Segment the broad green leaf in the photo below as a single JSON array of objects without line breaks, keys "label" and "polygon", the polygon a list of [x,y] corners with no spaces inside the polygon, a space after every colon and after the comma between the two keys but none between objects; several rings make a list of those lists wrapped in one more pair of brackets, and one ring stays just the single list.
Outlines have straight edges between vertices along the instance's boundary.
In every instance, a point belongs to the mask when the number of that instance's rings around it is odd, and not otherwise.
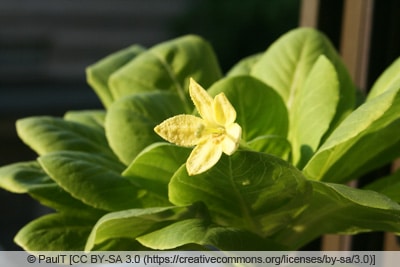
[{"label": "broad green leaf", "polygon": [[102,131],[104,131],[104,124],[106,113],[104,110],[86,110],[82,111],[69,111],[64,115],[64,119],[67,121],[77,122],[96,129]]},{"label": "broad green leaf", "polygon": [[31,117],[18,120],[16,124],[19,137],[29,146],[40,155],[44,155],[51,152],[68,150],[71,151],[82,151],[95,154],[101,154],[117,161],[112,151],[109,147],[104,132],[82,124],[53,117],[44,116],[42,117]]},{"label": "broad green leaf", "polygon": [[155,126],[164,120],[177,114],[186,113],[178,96],[173,93],[156,91],[156,92],[137,94],[123,98],[112,105],[107,113],[105,125],[107,138],[111,147],[120,160],[128,166],[132,161],[144,148],[153,143],[162,140],[154,131]]},{"label": "broad green leaf", "polygon": [[192,35],[188,35],[159,44],[153,47],[140,55],[113,74],[110,79],[110,86],[112,93],[114,99],[140,92],[145,92],[157,90],[166,90],[174,92],[179,96],[182,102],[186,104],[186,112],[191,110],[187,96],[189,80],[190,76],[206,88],[221,77],[221,71],[214,52],[209,44],[200,37]]},{"label": "broad green leaf", "polygon": [[99,243],[101,244],[97,244],[90,250],[93,251],[144,251],[149,249],[147,248],[146,248],[139,243],[139,242],[134,239],[126,238],[118,238],[114,239],[108,239],[103,242]]},{"label": "broad green leaf", "polygon": [[102,59],[94,64],[90,66],[86,69],[87,81],[97,94],[103,104],[106,108],[111,105],[114,100],[112,93],[109,87],[109,79],[111,75],[145,50],[144,48],[138,45],[133,45],[129,47],[116,52]]},{"label": "broad green leaf", "polygon": [[335,118],[332,126],[339,122],[353,109],[355,100],[355,89],[347,70],[342,62],[340,57],[328,39],[321,33],[314,29],[308,28],[300,28],[290,31],[282,36],[270,46],[258,62],[253,66],[251,74],[255,77],[260,79],[278,92],[286,103],[290,114],[295,99],[297,96],[299,88],[301,88],[307,79],[308,75],[315,63],[321,55],[325,55],[334,66],[338,76],[340,87],[340,98]]},{"label": "broad green leaf", "polygon": [[80,201],[74,198],[59,186],[42,170],[37,162],[20,162],[4,166],[0,168],[0,187],[1,187],[11,192],[18,193],[27,193],[44,205],[59,211],[82,215],[99,216],[104,212],[93,208],[84,204]]},{"label": "broad green leaf", "polygon": [[29,162],[20,162],[0,167],[0,187],[8,191],[15,193],[21,194],[26,193],[30,190],[36,187],[40,187],[44,185],[50,185],[55,182],[41,169],[39,164],[34,161]]},{"label": "broad green leaf", "polygon": [[214,222],[222,226],[228,226],[250,231],[264,237],[282,228],[301,212],[305,205],[310,194],[310,187],[307,181],[299,171],[284,161],[268,154],[246,151],[239,151],[230,156],[223,156],[217,164],[210,170],[202,174],[194,176],[188,176],[186,169],[183,165],[174,175],[169,186],[169,193],[170,201],[176,205],[187,205],[199,201],[205,203]]},{"label": "broad green leaf", "polygon": [[86,204],[99,209],[110,211],[114,211],[132,208],[140,208],[144,205],[150,205],[157,197],[138,187],[123,177],[112,167],[113,163],[104,158],[90,153],[76,152],[56,152],[39,157],[40,164],[49,176],[74,197]]},{"label": "broad green leaf", "polygon": [[291,145],[290,143],[285,137],[273,135],[264,135],[256,138],[248,142],[249,147],[254,150],[256,151],[260,151],[279,157],[283,159],[288,160],[291,150]]},{"label": "broad green leaf", "polygon": [[304,83],[298,89],[296,96],[293,100],[293,105],[290,120],[290,124],[289,139],[292,145],[292,163],[301,169],[311,157],[318,147],[324,135],[328,130],[335,115],[340,96],[339,81],[334,67],[325,56],[321,55],[317,60],[308,75]]},{"label": "broad green leaf", "polygon": [[244,231],[236,228],[224,227],[220,227],[202,219],[196,219],[188,219],[177,222],[160,229],[139,237],[136,239],[143,245],[152,249],[158,250],[175,249],[190,244],[196,244],[208,247],[213,247],[221,250],[230,251],[253,250],[251,251],[262,250],[279,250],[283,248],[272,241],[267,239],[263,239],[253,233]]},{"label": "broad green leaf", "polygon": [[310,204],[301,215],[289,224],[287,229],[283,229],[274,236],[275,240],[287,245],[291,250],[295,250],[314,239],[323,234],[332,233],[354,234],[369,231],[375,231],[400,232],[400,205],[386,197],[373,191],[357,189],[344,185],[327,183],[315,181],[311,181],[313,188],[313,194]]},{"label": "broad green leaf", "polygon": [[84,219],[76,216],[57,213],[46,215],[32,221],[23,227],[17,234],[14,239],[17,244],[27,251],[82,251],[84,248],[86,240],[95,222],[90,219]]},{"label": "broad green leaf", "polygon": [[173,174],[187,159],[191,151],[190,149],[173,145],[168,143],[156,143],[146,148],[139,154],[122,174],[127,179],[132,181],[133,183],[138,184],[142,187],[157,193],[160,197],[163,196],[168,203],[168,184]]},{"label": "broad green leaf", "polygon": [[133,239],[139,236],[161,228],[177,220],[182,216],[185,216],[189,211],[189,209],[185,207],[153,207],[155,208],[139,209],[133,209],[120,211],[107,214],[100,219],[93,228],[87,240],[85,247],[85,251],[90,251],[95,245],[110,239],[123,238],[129,238]]},{"label": "broad green leaf", "polygon": [[368,101],[381,94],[389,90],[394,89],[399,89],[400,87],[400,58],[399,58],[393,62],[379,77],[375,82],[372,87],[369,93],[368,92],[367,101]]},{"label": "broad green leaf", "polygon": [[334,131],[311,159],[305,167],[304,172],[307,177],[311,179],[335,182],[344,182],[356,178],[369,171],[391,161],[400,154],[400,90],[396,90],[392,89],[366,102],[348,116]]},{"label": "broad green leaf", "polygon": [[400,203],[400,170],[397,170],[396,172],[388,176],[380,178],[373,182],[365,186],[363,189],[369,190],[373,190],[385,195],[395,201],[399,203]]},{"label": "broad green leaf", "polygon": [[250,75],[252,68],[261,57],[262,55],[260,52],[259,54],[255,54],[244,58],[237,63],[230,69],[226,75],[227,77],[234,76],[246,75]]},{"label": "broad green leaf", "polygon": [[280,96],[272,89],[260,81],[250,76],[235,76],[220,80],[209,89],[209,93],[213,96],[223,91],[235,109],[237,114],[236,122],[242,127],[242,137],[245,141],[249,142],[261,136],[270,135],[286,137],[288,129],[288,116],[286,108]]}]

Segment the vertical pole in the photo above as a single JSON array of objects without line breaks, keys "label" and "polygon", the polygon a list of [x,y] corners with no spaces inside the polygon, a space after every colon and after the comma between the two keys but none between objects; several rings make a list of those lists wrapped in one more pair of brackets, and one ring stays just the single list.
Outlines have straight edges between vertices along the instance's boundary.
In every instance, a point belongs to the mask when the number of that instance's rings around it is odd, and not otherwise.
[{"label": "vertical pole", "polygon": [[360,89],[364,91],[366,90],[369,58],[370,40],[372,30],[373,10],[373,0],[346,0],[344,7],[344,14],[342,28],[342,34],[340,47],[340,51],[344,61],[355,83]]},{"label": "vertical pole", "polygon": [[304,27],[308,27],[317,28],[318,26],[318,18],[319,4],[319,0],[303,0],[301,3],[300,17],[299,26]]},{"label": "vertical pole", "polygon": [[[370,40],[372,28],[373,8],[373,0],[345,0],[344,5],[341,35],[340,52],[344,62],[356,86],[361,90],[365,92],[366,90],[368,70],[369,56]],[[324,237],[322,247],[323,250],[351,250],[351,236],[328,235]],[[348,185],[355,187],[357,186],[356,182],[353,182]]]}]

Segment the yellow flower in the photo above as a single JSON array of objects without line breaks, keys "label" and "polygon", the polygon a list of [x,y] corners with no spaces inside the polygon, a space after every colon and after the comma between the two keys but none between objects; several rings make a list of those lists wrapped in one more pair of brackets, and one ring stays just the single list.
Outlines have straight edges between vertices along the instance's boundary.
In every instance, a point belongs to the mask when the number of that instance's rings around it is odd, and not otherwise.
[{"label": "yellow flower", "polygon": [[223,153],[230,155],[234,153],[238,148],[241,137],[242,129],[236,122],[236,112],[224,93],[217,94],[214,99],[194,80],[190,78],[189,91],[191,98],[201,117],[190,115],[178,115],[170,118],[155,127],[155,132],[166,140],[180,146],[190,147],[195,146],[186,163],[186,167],[189,175],[199,174],[213,167],[218,161]]}]

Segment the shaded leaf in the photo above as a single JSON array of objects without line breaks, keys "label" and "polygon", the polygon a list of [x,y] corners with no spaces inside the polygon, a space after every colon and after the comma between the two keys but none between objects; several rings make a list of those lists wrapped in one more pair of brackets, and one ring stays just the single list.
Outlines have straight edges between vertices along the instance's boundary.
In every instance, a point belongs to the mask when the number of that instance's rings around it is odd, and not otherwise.
[{"label": "shaded leaf", "polygon": [[73,151],[83,151],[88,153],[101,154],[117,161],[112,151],[109,147],[104,132],[84,125],[83,124],[52,117],[44,116],[42,117],[31,117],[18,120],[16,125],[19,137],[29,146],[40,155],[44,155],[51,152],[68,150]]},{"label": "shaded leaf", "polygon": [[150,93],[136,94],[122,99],[116,102],[110,107],[106,117],[106,121],[105,125],[107,138],[111,147],[120,160],[128,166],[132,161],[144,148],[153,143],[162,140],[154,131],[155,126],[164,120],[175,115],[180,114],[185,112],[180,100],[176,94],[167,92],[154,92]]},{"label": "shaded leaf", "polygon": [[74,198],[59,186],[42,170],[37,162],[20,162],[1,167],[0,170],[0,187],[1,187],[11,192],[18,193],[27,193],[44,205],[59,211],[72,213],[76,215],[98,217],[105,212],[93,208],[84,204],[80,201]]},{"label": "shaded leaf", "polygon": [[138,208],[144,205],[151,205],[153,196],[146,191],[138,187],[124,178],[109,165],[114,164],[101,157],[90,153],[76,152],[59,152],[45,155],[39,158],[40,164],[53,180],[74,197],[80,200],[87,205],[100,209],[110,211],[114,211],[132,208]]},{"label": "shaded leaf", "polygon": [[113,53],[90,66],[86,70],[87,80],[99,97],[103,104],[106,108],[111,105],[114,100],[115,100],[109,87],[109,79],[111,75],[145,50],[144,48],[138,45],[133,45],[129,47]]},{"label": "shaded leaf", "polygon": [[[267,135],[271,135],[286,138],[288,129],[288,114],[285,105],[280,97],[273,89],[256,79],[250,76],[236,76],[220,80],[209,89],[210,95],[216,95],[223,91],[235,109],[237,114],[236,122],[242,127],[242,138],[250,144],[255,139]],[[271,143],[276,140],[270,139]],[[272,152],[267,150],[261,152]],[[261,146],[256,147],[261,148]]]},{"label": "shaded leaf", "polygon": [[77,122],[104,132],[104,124],[106,113],[104,110],[86,110],[82,111],[69,111],[64,115],[64,119],[67,121]]},{"label": "shaded leaf", "polygon": [[85,219],[71,215],[56,213],[52,214],[46,215],[32,221],[23,227],[17,234],[14,239],[17,244],[27,251],[79,251],[83,250],[87,238],[95,222],[90,219]]},{"label": "shaded leaf", "polygon": [[281,158],[285,160],[288,160],[291,150],[291,145],[289,141],[284,137],[273,135],[264,135],[256,138],[247,143],[253,150],[257,151],[261,151]]},{"label": "shaded leaf", "polygon": [[123,173],[122,175],[136,184],[139,184],[141,188],[156,192],[160,197],[164,197],[168,203],[168,185],[173,174],[187,159],[191,151],[190,149],[173,145],[168,143],[156,143],[144,149],[133,161]]},{"label": "shaded leaf", "polygon": [[400,203],[400,170],[399,170],[388,176],[380,178],[369,184],[364,187],[363,189],[376,191],[386,196],[399,203]]},{"label": "shaded leaf", "polygon": [[154,207],[154,208],[126,210],[107,214],[100,219],[93,228],[88,239],[85,247],[85,251],[90,251],[95,245],[110,239],[121,238],[127,238],[134,239],[139,236],[158,229],[175,221],[188,212],[188,209],[184,207]]},{"label": "shaded leaf", "polygon": [[386,197],[373,191],[357,189],[344,185],[327,183],[315,181],[311,181],[313,188],[313,194],[310,204],[305,211],[290,224],[288,228],[282,230],[274,236],[275,240],[287,245],[290,249],[295,250],[314,239],[323,234],[332,233],[354,234],[369,231],[375,231],[400,232],[400,205]]},{"label": "shaded leaf", "polygon": [[146,92],[158,90],[168,90],[177,94],[186,107],[186,111],[190,111],[189,99],[187,94],[188,90],[189,78],[191,77],[201,84],[206,88],[221,77],[221,72],[214,52],[209,44],[200,37],[192,35],[188,35],[158,44],[140,55],[112,75],[110,79],[110,86],[114,99],[118,99],[125,96],[141,92]]},{"label": "shaded leaf", "polygon": [[253,233],[234,228],[217,226],[201,219],[188,219],[174,223],[145,235],[138,237],[137,240],[145,246],[154,249],[158,250],[175,249],[188,244],[195,244],[227,251],[228,250],[233,250],[237,251],[244,250],[259,250],[284,249],[271,240],[261,238]]},{"label": "shaded leaf", "polygon": [[226,75],[227,77],[234,76],[246,75],[250,75],[251,71],[253,67],[256,63],[261,58],[262,54],[260,52],[259,54],[255,54],[244,58],[242,59],[231,68]]},{"label": "shaded leaf", "polygon": [[300,172],[285,161],[267,154],[245,151],[238,151],[230,157],[224,155],[217,164],[210,170],[202,174],[189,177],[183,165],[174,175],[169,186],[170,201],[176,205],[187,205],[199,201],[204,202],[207,207],[214,222],[222,226],[235,227],[250,231],[264,237],[283,227],[299,214],[306,204],[310,191],[310,187]]}]

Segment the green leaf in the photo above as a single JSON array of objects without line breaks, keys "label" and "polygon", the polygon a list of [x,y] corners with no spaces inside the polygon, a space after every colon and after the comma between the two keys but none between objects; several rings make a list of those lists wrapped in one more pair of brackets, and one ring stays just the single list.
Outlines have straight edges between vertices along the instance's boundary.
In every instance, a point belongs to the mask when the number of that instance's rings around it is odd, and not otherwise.
[{"label": "green leaf", "polygon": [[145,92],[157,90],[168,90],[176,93],[185,104],[187,112],[191,109],[187,97],[189,78],[191,77],[206,88],[221,77],[221,71],[214,52],[209,44],[198,36],[190,35],[185,36],[162,43],[155,46],[143,53],[113,74],[110,79],[110,86],[114,99],[140,92]]},{"label": "green leaf", "polygon": [[113,163],[100,156],[89,153],[77,152],[57,152],[40,157],[39,161],[43,168],[50,176],[54,180],[65,190],[75,198],[90,206],[100,209],[110,211],[114,211],[132,208],[139,208],[147,204],[146,200],[151,201],[152,195],[144,190],[142,190],[126,179],[121,176],[113,167]]},{"label": "green leaf", "polygon": [[31,117],[18,120],[16,125],[18,134],[23,141],[40,155],[44,155],[51,152],[67,150],[74,151],[82,151],[95,154],[100,154],[116,160],[112,151],[109,147],[104,132],[84,125],[83,124],[52,117],[44,116],[42,117]]},{"label": "green leaf", "polygon": [[230,157],[224,155],[217,164],[210,170],[202,174],[189,177],[183,165],[174,175],[169,186],[170,201],[176,205],[187,205],[199,201],[205,203],[214,222],[222,226],[228,226],[250,231],[264,237],[280,229],[297,216],[306,204],[310,191],[310,186],[299,171],[281,159],[266,154],[247,151],[238,151]]},{"label": "green leaf", "polygon": [[249,147],[256,151],[259,151],[263,152],[279,157],[283,159],[288,160],[291,150],[291,145],[288,140],[284,137],[273,135],[264,135],[256,138],[248,142]]},{"label": "green leaf", "polygon": [[124,210],[107,214],[100,219],[93,228],[87,240],[85,247],[85,251],[90,251],[95,245],[110,239],[128,238],[132,239],[160,228],[169,224],[175,221],[189,212],[187,207],[155,207],[153,208]]},{"label": "green leaf", "polygon": [[[223,91],[237,112],[237,118],[236,122],[242,127],[242,138],[246,141],[250,143],[255,139],[265,135],[269,135],[286,138],[288,129],[288,114],[284,103],[279,95],[272,89],[260,81],[250,76],[234,76],[218,81],[209,89],[209,93],[213,96]],[[267,141],[274,141],[273,138]],[[269,153],[271,151],[261,151]]]},{"label": "green leaf", "polygon": [[368,101],[391,89],[399,89],[400,87],[400,58],[399,58],[393,62],[380,76],[375,82],[367,96],[367,101]]},{"label": "green leaf", "polygon": [[100,244],[96,244],[91,250],[92,251],[145,251],[149,249],[147,248],[146,248],[139,243],[139,242],[134,239],[126,238],[118,238],[114,239],[108,239]]},{"label": "green leaf", "polygon": [[328,130],[335,115],[340,96],[339,81],[334,67],[325,56],[321,55],[317,60],[308,75],[304,83],[298,89],[296,96],[293,100],[293,104],[290,122],[291,122],[290,129],[289,139],[292,145],[292,160],[294,165],[301,169],[311,157],[317,149],[323,136]]},{"label": "green leaf", "polygon": [[84,219],[76,216],[57,213],[43,216],[25,225],[17,234],[14,239],[17,244],[27,251],[79,251],[83,250],[87,238],[95,222],[90,219]]},{"label": "green leaf", "polygon": [[158,196],[165,198],[165,201],[168,202],[168,185],[172,176],[175,172],[187,159],[191,151],[191,149],[180,147],[167,143],[156,143],[146,148],[139,154],[122,174],[126,179],[130,180],[134,183],[140,185],[140,187],[157,193]]},{"label": "green leaf", "polygon": [[90,66],[86,69],[87,81],[97,94],[103,104],[107,108],[115,100],[109,87],[109,79],[111,75],[145,50],[143,47],[136,45],[132,45],[132,46],[116,52],[102,59],[94,64]]},{"label": "green leaf", "polygon": [[275,240],[287,245],[291,250],[295,250],[314,239],[323,234],[332,233],[354,234],[369,231],[375,231],[400,232],[400,205],[386,197],[373,191],[357,189],[344,185],[327,183],[315,181],[311,181],[313,188],[313,195],[310,204],[304,212],[290,224],[288,228],[282,230],[274,236]]},{"label": "green leaf", "polygon": [[83,111],[68,111],[64,116],[64,120],[69,121],[80,123],[90,127],[92,127],[100,131],[104,131],[104,124],[106,113],[104,110],[85,110]]},{"label": "green leaf", "polygon": [[0,187],[8,191],[21,194],[26,193],[36,187],[40,187],[46,185],[50,185],[54,183],[54,182],[40,167],[38,163],[34,161],[24,162],[15,163],[8,165],[0,167]]},{"label": "green leaf", "polygon": [[202,246],[211,247],[226,251],[257,250],[277,250],[284,249],[272,241],[267,239],[263,239],[253,233],[234,228],[216,226],[202,219],[188,219],[174,223],[145,235],[138,237],[137,240],[143,245],[152,249],[158,250],[175,249],[190,244],[197,244]]},{"label": "green leaf", "polygon": [[270,46],[258,62],[254,66],[251,73],[254,77],[259,78],[278,92],[284,100],[290,113],[294,102],[300,88],[304,85],[309,73],[320,56],[325,55],[334,66],[338,76],[340,87],[340,97],[336,115],[333,121],[332,126],[338,123],[353,109],[355,100],[355,88],[351,80],[351,78],[340,57],[329,40],[321,33],[314,29],[308,28],[300,28],[288,32],[282,36]]},{"label": "green leaf", "polygon": [[105,127],[108,140],[111,147],[120,160],[128,166],[132,161],[144,148],[153,143],[162,140],[154,131],[155,126],[164,120],[178,114],[185,113],[184,109],[179,98],[176,94],[167,92],[157,92],[137,94],[124,98],[116,102],[110,107],[106,117]]},{"label": "green leaf", "polygon": [[44,205],[59,211],[67,212],[80,215],[99,216],[105,212],[93,208],[84,204],[80,201],[74,198],[59,186],[42,170],[37,162],[20,162],[1,167],[0,170],[0,187],[1,187],[11,192],[18,193],[27,193]]},{"label": "green leaf", "polygon": [[365,186],[363,189],[376,191],[386,196],[399,203],[400,203],[400,170],[397,170],[397,171],[390,175],[376,180],[373,182]]},{"label": "green leaf", "polygon": [[233,76],[250,75],[252,69],[254,65],[258,62],[262,55],[260,52],[259,54],[255,54],[244,58],[237,63],[230,69],[226,75],[228,77]]},{"label": "green leaf", "polygon": [[304,169],[305,175],[311,179],[328,181],[333,182],[344,182],[355,178],[389,162],[395,158],[400,154],[400,116],[400,90],[390,90],[366,102],[348,116],[334,131],[307,164]]}]

